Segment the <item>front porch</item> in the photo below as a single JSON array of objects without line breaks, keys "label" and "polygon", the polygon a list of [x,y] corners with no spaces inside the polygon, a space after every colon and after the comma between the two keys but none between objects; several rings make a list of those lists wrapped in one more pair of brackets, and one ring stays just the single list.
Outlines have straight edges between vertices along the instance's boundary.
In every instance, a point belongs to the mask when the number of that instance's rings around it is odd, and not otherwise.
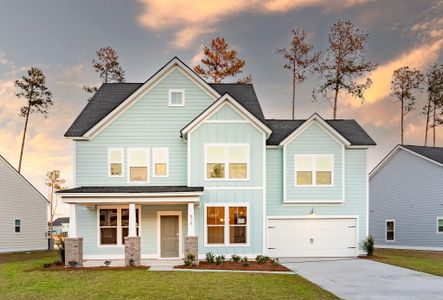
[{"label": "front porch", "polygon": [[[198,256],[198,238],[196,234],[195,213],[200,203],[200,196],[203,191],[201,187],[183,191],[176,187],[175,191],[165,191],[163,186],[161,191],[152,191],[152,187],[144,187],[144,192],[139,191],[141,187],[124,187],[126,192],[129,188],[136,188],[137,193],[125,193],[121,191],[110,193],[91,193],[91,189],[86,193],[80,193],[74,189],[62,191],[59,195],[63,201],[70,205],[70,223],[68,237],[65,242],[66,254],[66,263],[75,262],[79,265],[90,266],[104,265],[105,261],[111,261],[112,265],[137,265],[153,264],[153,260],[180,260],[187,254]],[[146,192],[147,188],[151,191]]]}]

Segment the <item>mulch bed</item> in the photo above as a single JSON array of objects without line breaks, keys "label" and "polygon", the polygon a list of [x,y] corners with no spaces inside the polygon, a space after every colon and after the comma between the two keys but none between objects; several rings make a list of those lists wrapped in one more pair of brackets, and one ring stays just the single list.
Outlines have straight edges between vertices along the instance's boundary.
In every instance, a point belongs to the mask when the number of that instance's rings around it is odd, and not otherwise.
[{"label": "mulch bed", "polygon": [[108,270],[112,271],[112,270],[116,271],[123,270],[133,270],[137,269],[142,270],[148,270],[150,266],[139,266],[135,267],[129,266],[108,266],[86,267],[66,267],[62,264],[58,262],[56,262],[49,265],[50,266],[45,266],[33,268],[27,270],[28,272],[35,271],[73,271],[86,270],[99,271]]},{"label": "mulch bed", "polygon": [[274,265],[269,261],[263,264],[259,264],[254,261],[250,261],[248,266],[243,266],[243,262],[235,262],[227,261],[220,265],[213,264],[203,261],[199,263],[199,265],[186,266],[182,265],[173,267],[179,269],[198,269],[221,270],[228,270],[251,271],[290,271],[289,269],[281,265]]}]

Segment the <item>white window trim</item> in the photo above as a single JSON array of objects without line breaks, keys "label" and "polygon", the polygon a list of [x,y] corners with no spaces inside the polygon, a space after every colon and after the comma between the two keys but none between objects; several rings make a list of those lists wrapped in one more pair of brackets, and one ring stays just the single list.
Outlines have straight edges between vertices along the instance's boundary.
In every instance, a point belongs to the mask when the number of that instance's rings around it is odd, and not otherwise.
[{"label": "white window trim", "polygon": [[[204,143],[204,164],[203,168],[204,178],[205,181],[250,181],[250,147],[249,143]],[[247,147],[247,158],[246,162],[247,166],[246,178],[229,178],[229,170],[228,153],[227,148],[234,147]],[[225,147],[225,156],[224,160],[225,168],[225,178],[207,178],[207,147]]]},{"label": "white window trim", "polygon": [[[250,246],[250,221],[251,223],[249,204],[247,203],[205,203],[204,208],[204,246],[207,247],[246,247]],[[207,237],[208,232],[207,231],[207,207],[224,207],[225,213],[224,235],[224,244],[208,244]],[[229,227],[230,229],[229,221],[229,207],[242,207],[242,206],[246,207],[247,211],[246,235],[246,243],[243,244],[239,243],[229,243]]]},{"label": "white window trim", "polygon": [[[389,219],[385,220],[385,241],[388,242],[395,242],[396,238],[396,224],[395,219]],[[394,239],[392,240],[388,240],[387,237],[387,223],[389,222],[393,222],[394,226],[394,230],[393,231],[394,235]]]},{"label": "white window trim", "polygon": [[[180,106],[185,106],[185,90],[183,89],[169,89],[168,94],[168,106],[173,106],[171,107]],[[182,103],[180,104],[172,104],[172,93],[182,93]]]},{"label": "white window trim", "polygon": [[[152,172],[152,176],[155,177],[169,177],[169,148],[167,147],[153,147],[152,150],[152,168],[151,166]],[[166,174],[164,175],[156,175],[155,164],[156,163],[155,159],[154,154],[156,150],[166,150]]]},{"label": "white window trim", "polygon": [[[23,233],[22,232],[22,219],[20,218],[14,218],[13,221],[13,233],[18,235],[19,234]],[[15,231],[16,225],[15,223],[17,219],[18,221],[19,219],[20,223],[19,229],[20,227],[20,232],[17,232]]]},{"label": "white window trim", "polygon": [[[136,148],[127,148],[127,182],[131,184],[143,184],[150,183],[151,172],[150,157],[150,148],[138,147],[134,147]],[[130,170],[131,165],[130,164],[130,154],[132,150],[145,150],[147,154],[146,156],[147,158],[146,162],[147,172],[147,180],[145,181],[131,181]]]},{"label": "white window trim", "polygon": [[[104,248],[122,248],[125,246],[122,242],[122,235],[121,233],[122,229],[121,222],[121,209],[129,209],[129,205],[115,205],[113,206],[97,206],[96,219],[97,217],[97,247]],[[100,209],[117,209],[117,244],[111,245],[113,244],[101,244],[100,218]],[[138,209],[138,214],[139,222],[138,229],[139,227],[138,233],[138,237],[142,237],[141,218],[141,205],[136,205],[136,209]]]},{"label": "white window trim", "polygon": [[[124,148],[108,148],[108,168],[107,166],[108,172],[108,177],[114,178],[115,177],[119,178],[124,177],[124,156]],[[121,175],[112,175],[111,172],[111,161],[110,159],[111,155],[111,151],[120,151],[121,155],[122,173]]]},{"label": "white window trim", "polygon": [[435,219],[437,219],[436,223],[437,222],[436,226],[437,234],[443,234],[443,231],[440,232],[439,229],[439,220],[443,220],[443,216],[439,216]]},{"label": "white window trim", "polygon": [[[294,168],[293,172],[294,180],[294,186],[298,188],[313,188],[311,187],[327,188],[334,187],[334,183],[335,167],[334,155],[332,154],[294,154],[293,168]],[[299,157],[306,157],[313,158],[312,175],[312,180],[313,184],[309,185],[301,185],[297,184],[297,176],[296,159]],[[316,182],[316,174],[315,174],[317,170],[316,165],[316,158],[318,158],[319,157],[327,157],[331,158],[332,162],[331,179],[331,184],[329,185],[317,185]]]}]

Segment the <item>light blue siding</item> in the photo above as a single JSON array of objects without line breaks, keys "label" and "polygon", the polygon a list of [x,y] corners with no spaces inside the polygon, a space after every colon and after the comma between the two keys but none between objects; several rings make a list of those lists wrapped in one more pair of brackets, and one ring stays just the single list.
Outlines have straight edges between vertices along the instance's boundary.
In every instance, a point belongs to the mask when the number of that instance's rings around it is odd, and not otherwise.
[{"label": "light blue siding", "polygon": [[[403,150],[399,150],[384,167],[379,170],[370,180],[370,204],[369,208],[370,224],[369,232],[373,235],[378,246],[386,245],[397,247],[407,247],[428,248],[432,247],[443,248],[443,234],[437,234],[437,217],[443,217],[443,167],[437,165],[424,159]],[[385,223],[386,219],[395,219],[395,242],[385,242]]]},{"label": "light blue siding", "polygon": [[272,149],[268,148],[266,156],[267,160],[267,196],[266,200],[267,208],[267,216],[307,216],[313,208],[317,216],[358,216],[359,220],[359,242],[361,243],[366,236],[367,221],[366,212],[366,207],[367,203],[366,198],[367,177],[366,168],[366,149],[345,149],[345,204],[325,204],[287,205],[283,205],[283,183],[282,179],[283,169],[283,149]]},{"label": "light blue siding", "polygon": [[243,120],[242,116],[227,104],[224,104],[222,107],[217,110],[217,112],[212,115],[209,119],[210,120]]},{"label": "light blue siding", "polygon": [[[298,136],[286,146],[286,197],[288,201],[293,200],[342,200],[343,196],[342,190],[343,162],[343,145],[334,140],[329,134],[316,123],[313,123]],[[334,175],[332,187],[295,187],[294,154],[332,154],[334,161]]]},{"label": "light blue siding", "polygon": [[[125,150],[125,176],[109,178],[107,171],[107,147],[169,147],[169,177],[161,178],[151,176],[150,185],[187,185],[187,157],[186,144],[180,137],[180,130],[210,105],[214,102],[202,89],[176,68],[160,82],[94,138],[89,141],[76,141],[76,185],[81,186],[108,185],[128,185],[126,166],[127,154]],[[168,107],[168,90],[173,88],[185,88],[186,103],[184,107]]]}]

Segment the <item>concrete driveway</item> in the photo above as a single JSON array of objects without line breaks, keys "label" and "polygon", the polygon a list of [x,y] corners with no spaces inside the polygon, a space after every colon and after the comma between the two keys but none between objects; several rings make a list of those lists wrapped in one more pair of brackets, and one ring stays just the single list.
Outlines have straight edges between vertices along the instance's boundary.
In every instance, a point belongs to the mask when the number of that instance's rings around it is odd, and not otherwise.
[{"label": "concrete driveway", "polygon": [[310,281],[344,299],[443,299],[443,278],[403,268],[368,260],[355,258],[343,259],[320,259],[282,258],[279,262]]}]

